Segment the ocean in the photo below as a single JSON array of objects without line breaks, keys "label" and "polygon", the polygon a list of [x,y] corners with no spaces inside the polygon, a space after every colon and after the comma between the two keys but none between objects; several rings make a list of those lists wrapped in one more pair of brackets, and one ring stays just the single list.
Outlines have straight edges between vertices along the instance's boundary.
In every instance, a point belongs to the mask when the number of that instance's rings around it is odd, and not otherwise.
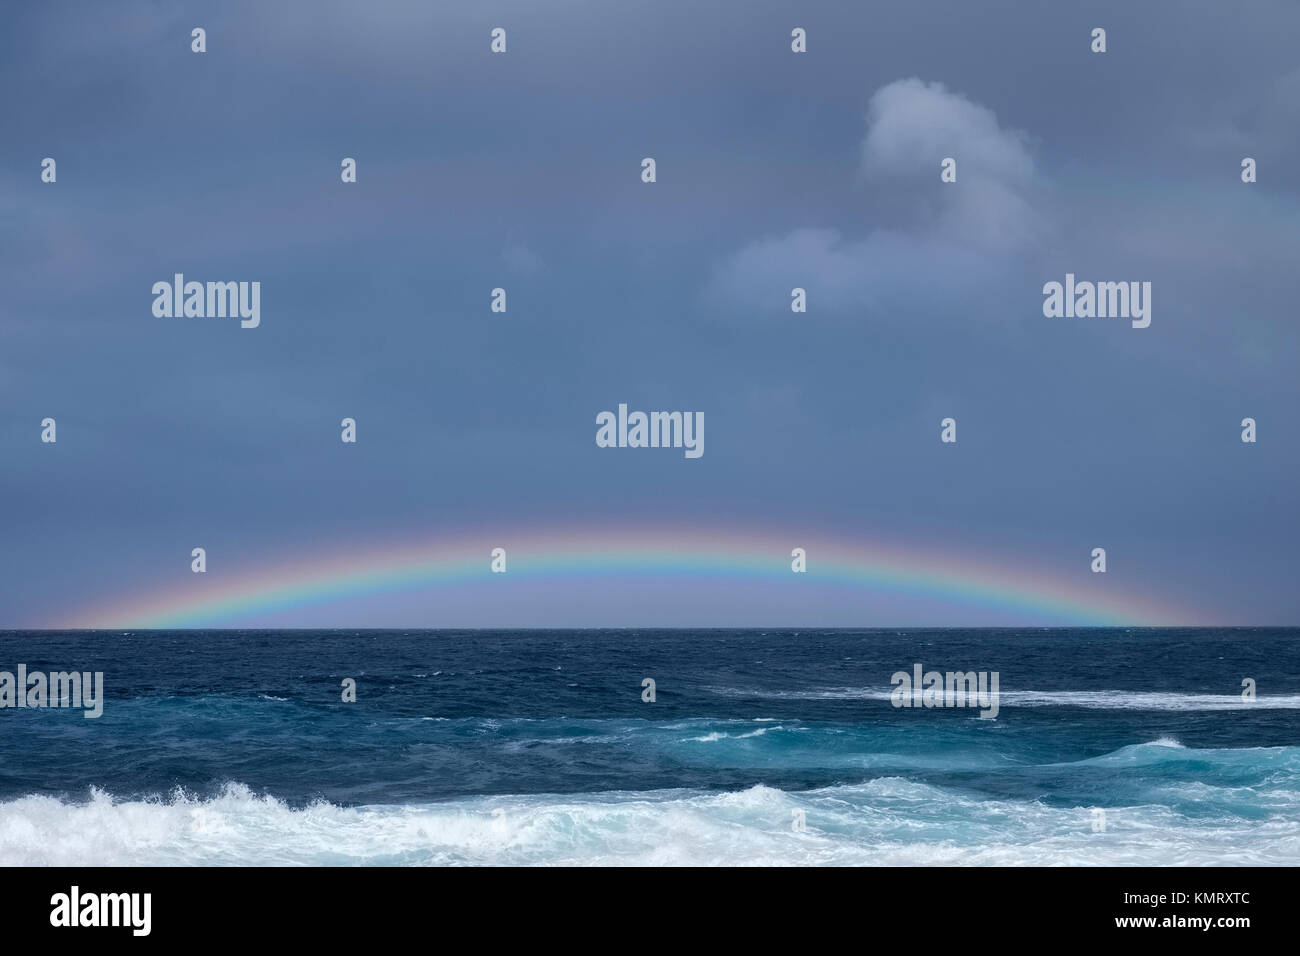
[{"label": "ocean", "polygon": [[[1300,628],[1241,629],[1045,629],[0,632],[0,670],[104,672],[103,714],[95,720],[72,708],[0,708],[0,864],[570,865],[1300,864]],[[997,673],[999,710],[992,720],[973,707],[895,707],[891,675],[929,670]],[[342,700],[347,679],[356,680],[356,702]],[[1243,679],[1253,680],[1257,699],[1243,700]]]}]

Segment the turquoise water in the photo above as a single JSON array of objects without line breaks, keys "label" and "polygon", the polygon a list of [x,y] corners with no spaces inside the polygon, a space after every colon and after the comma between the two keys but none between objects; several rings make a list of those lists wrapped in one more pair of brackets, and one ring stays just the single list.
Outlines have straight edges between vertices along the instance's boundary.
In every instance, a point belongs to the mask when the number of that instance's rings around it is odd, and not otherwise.
[{"label": "turquoise water", "polygon": [[[1086,630],[766,631],[283,632],[9,633],[0,636],[0,669],[104,671],[103,716],[89,720],[73,709],[0,709],[0,861],[7,863],[897,863],[1300,863],[1300,663],[1295,630]],[[998,672],[997,719],[981,719],[977,708],[893,706],[891,676],[920,662],[925,670]],[[357,702],[340,699],[343,679],[357,680]],[[1243,677],[1256,681],[1257,700],[1240,696]],[[656,681],[654,703],[641,699],[646,677]]]}]

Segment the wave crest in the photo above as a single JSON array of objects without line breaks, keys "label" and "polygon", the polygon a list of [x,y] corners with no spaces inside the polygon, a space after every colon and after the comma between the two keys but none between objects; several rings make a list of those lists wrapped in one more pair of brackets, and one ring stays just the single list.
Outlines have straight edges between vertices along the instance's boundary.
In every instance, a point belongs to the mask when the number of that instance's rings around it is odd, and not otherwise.
[{"label": "wave crest", "polygon": [[[722,794],[680,790],[467,798],[441,803],[344,807],[322,801],[298,808],[234,782],[207,800],[181,791],[153,799],[120,801],[97,789],[83,803],[34,795],[0,804],[0,858],[17,865],[451,865],[459,864],[564,865],[919,865],[942,864],[1019,865],[1126,865],[1295,864],[1300,861],[1300,793],[1276,793],[1252,815],[1183,813],[1161,803],[1107,808],[1108,829],[1093,833],[1091,807],[1052,807],[1039,801],[982,799],[963,791],[898,777],[883,777],[863,783],[793,793],[761,785]],[[1152,752],[1203,754],[1159,740],[1098,758],[1120,760]],[[806,833],[794,830],[796,817],[806,822]]]}]

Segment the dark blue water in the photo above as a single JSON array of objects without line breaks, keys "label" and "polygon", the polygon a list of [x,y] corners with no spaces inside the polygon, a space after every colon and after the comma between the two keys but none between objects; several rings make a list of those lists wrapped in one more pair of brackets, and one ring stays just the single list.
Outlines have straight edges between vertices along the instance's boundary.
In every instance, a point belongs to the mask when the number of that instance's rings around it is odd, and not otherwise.
[{"label": "dark blue water", "polygon": [[[1134,862],[1209,861],[1232,847],[1260,862],[1300,860],[1300,629],[1184,630],[976,630],[285,632],[6,633],[0,636],[0,669],[104,671],[104,716],[88,721],[76,710],[0,709],[0,847],[31,862],[58,861],[37,838],[70,815],[89,813],[128,832],[105,847],[105,859],[165,860],[129,834],[138,826],[172,827],[184,815],[185,859],[237,860],[249,820],[260,818],[263,841],[282,838],[290,860],[314,814],[333,814],[304,859],[331,859],[349,832],[361,842],[336,862],[424,862],[477,860],[490,851],[518,861],[617,859],[625,842],[680,817],[693,847],[713,839],[785,860],[820,853],[844,862],[888,845],[912,854],[1056,861],[1106,850]],[[998,672],[1000,696],[996,720],[967,708],[898,708],[889,701],[892,673],[928,669]],[[786,832],[801,809],[809,821],[793,847],[753,844]],[[508,794],[519,840],[495,845]],[[432,814],[420,836],[388,830],[413,814]],[[356,703],[341,700],[343,679],[357,680]],[[211,818],[227,815],[231,831],[213,838]],[[1243,677],[1256,681],[1258,700],[1241,699]],[[642,680],[656,681],[656,701],[642,701]],[[1103,832],[1091,825],[1098,807],[1112,816]],[[672,828],[662,839],[690,856]],[[462,841],[446,814],[470,827]]]}]

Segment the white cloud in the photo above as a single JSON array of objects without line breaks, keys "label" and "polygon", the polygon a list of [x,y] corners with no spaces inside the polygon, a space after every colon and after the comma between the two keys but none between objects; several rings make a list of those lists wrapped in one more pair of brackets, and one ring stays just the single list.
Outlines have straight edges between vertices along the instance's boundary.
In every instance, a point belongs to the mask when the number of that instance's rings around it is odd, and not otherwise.
[{"label": "white cloud", "polygon": [[[758,239],[726,259],[715,272],[707,292],[713,298],[754,306],[779,302],[797,285],[809,291],[810,307],[892,308],[941,302],[975,286],[988,285],[1014,255],[1037,243],[1046,231],[1033,199],[1039,184],[1025,134],[1001,127],[992,111],[937,84],[902,78],[875,92],[867,109],[867,132],[862,144],[862,172],[869,190],[880,190],[905,210],[904,220],[889,229],[874,229],[859,238],[847,238],[832,229],[799,228],[781,237]],[[940,183],[940,161],[949,155],[957,159],[957,183]]]},{"label": "white cloud", "polygon": [[[713,298],[751,306],[787,301],[792,287],[808,289],[810,307],[892,309],[943,304],[978,286],[991,286],[1017,255],[1037,242],[1046,230],[1033,200],[1039,181],[1023,133],[1002,128],[991,111],[937,84],[906,78],[883,87],[871,97],[862,149],[862,170],[868,190],[878,190],[902,210],[902,220],[854,239],[825,228],[799,228],[785,235],[756,240],[726,259],[715,271],[708,292]],[[958,161],[957,183],[940,182],[940,160],[951,156]]]},{"label": "white cloud", "polygon": [[946,89],[942,83],[929,83],[913,78],[894,82],[878,90],[870,100],[867,116],[868,130],[862,145],[863,169],[871,174],[890,175],[910,174],[919,167],[937,176],[938,160],[945,156],[959,157],[962,165],[978,179],[1025,185],[1034,177],[1034,164],[1027,150],[1025,133],[1001,128],[991,110]]},{"label": "white cloud", "polygon": [[510,243],[504,250],[502,258],[508,269],[515,274],[529,277],[537,275],[544,270],[544,263],[540,256],[529,247],[521,243]]},{"label": "white cloud", "polygon": [[[1001,127],[992,111],[940,85],[912,78],[888,84],[872,95],[867,112],[867,132],[862,145],[862,169],[869,188],[903,189],[917,211],[909,225],[910,230],[942,242],[971,246],[992,253],[1014,251],[1040,239],[1044,227],[1031,199],[1037,187],[1037,176],[1025,133]],[[941,184],[939,178],[940,161],[949,156],[957,161],[957,183]]]},{"label": "white cloud", "polygon": [[784,236],[756,240],[725,260],[713,275],[707,294],[714,300],[769,312],[789,308],[791,290],[797,286],[807,291],[809,312],[852,310],[894,315],[952,305],[965,310],[963,301],[975,288],[995,286],[1002,272],[986,259],[965,249],[939,247],[897,232],[877,229],[861,239],[848,239],[833,229],[798,229]]}]

